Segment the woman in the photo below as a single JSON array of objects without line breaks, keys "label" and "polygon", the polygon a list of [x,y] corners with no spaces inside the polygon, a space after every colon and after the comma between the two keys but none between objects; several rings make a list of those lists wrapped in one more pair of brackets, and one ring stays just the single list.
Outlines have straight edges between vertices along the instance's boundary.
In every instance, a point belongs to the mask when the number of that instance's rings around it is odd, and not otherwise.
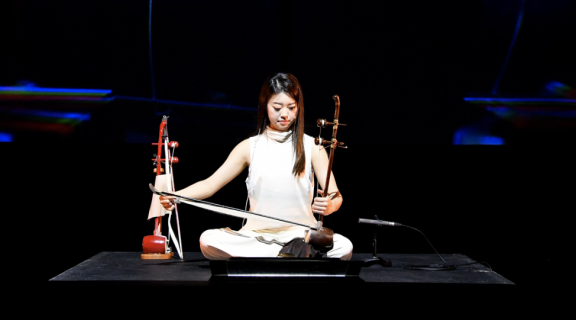
[{"label": "woman", "polygon": [[[302,91],[298,80],[291,74],[278,73],[266,80],[262,87],[259,100],[258,121],[258,134],[241,142],[234,148],[225,162],[212,176],[175,193],[191,198],[202,199],[210,197],[244,170],[248,165],[248,177],[246,181],[251,211],[309,225],[315,225],[316,221],[313,214],[330,215],[340,208],[343,198],[339,192],[333,174],[327,189],[323,184],[328,166],[328,157],[324,148],[315,146],[312,137],[304,134],[304,107]],[[215,260],[233,257],[276,257],[285,244],[296,238],[303,238],[307,228],[280,222],[268,222],[260,220],[248,219],[246,223],[238,232],[227,228],[206,230],[200,237],[200,247],[205,257]],[[334,257],[346,260],[350,259],[352,254],[352,243],[345,237],[335,233],[333,248],[327,252],[327,257]],[[314,172],[321,185],[322,190],[327,190],[329,196],[313,198],[313,178]],[[160,196],[160,202],[167,211],[173,210],[173,196]]]}]

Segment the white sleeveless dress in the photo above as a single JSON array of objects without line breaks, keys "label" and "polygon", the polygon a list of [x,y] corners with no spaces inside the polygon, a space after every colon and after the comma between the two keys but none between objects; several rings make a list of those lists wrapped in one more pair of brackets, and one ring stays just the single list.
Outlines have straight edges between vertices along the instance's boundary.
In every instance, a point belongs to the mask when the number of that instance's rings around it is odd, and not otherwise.
[{"label": "white sleeveless dress", "polygon": [[[290,136],[284,142],[278,142],[287,134],[269,134],[265,133],[249,138],[251,163],[246,181],[250,203],[250,211],[308,225],[315,225],[316,221],[311,208],[314,187],[313,172],[311,163],[312,149],[314,144],[312,136],[304,135],[305,170],[303,175],[296,177],[292,174],[295,156]],[[203,253],[208,259],[227,259],[231,257],[276,257],[282,247],[281,243],[285,243],[297,237],[304,237],[306,227],[281,222],[247,219],[246,223],[238,232],[227,228],[206,230],[200,237],[200,246]],[[345,237],[335,233],[334,238],[334,248],[327,253],[327,257],[336,257],[347,260],[351,258],[352,252],[352,243]]]}]

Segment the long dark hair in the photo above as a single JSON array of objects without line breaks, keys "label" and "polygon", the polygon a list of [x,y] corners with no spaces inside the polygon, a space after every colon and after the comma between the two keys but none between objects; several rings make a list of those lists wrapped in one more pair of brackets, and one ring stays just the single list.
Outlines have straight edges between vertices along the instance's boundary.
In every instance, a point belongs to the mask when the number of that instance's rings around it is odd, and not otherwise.
[{"label": "long dark hair", "polygon": [[260,93],[258,107],[258,118],[257,133],[263,133],[269,124],[269,119],[267,111],[267,105],[269,101],[273,96],[281,93],[285,93],[296,101],[297,105],[297,115],[295,120],[290,129],[293,131],[292,136],[293,147],[294,147],[295,160],[292,173],[296,176],[300,176],[305,171],[305,157],[303,144],[304,134],[304,105],[302,89],[297,79],[294,75],[287,73],[278,73],[265,80]]}]

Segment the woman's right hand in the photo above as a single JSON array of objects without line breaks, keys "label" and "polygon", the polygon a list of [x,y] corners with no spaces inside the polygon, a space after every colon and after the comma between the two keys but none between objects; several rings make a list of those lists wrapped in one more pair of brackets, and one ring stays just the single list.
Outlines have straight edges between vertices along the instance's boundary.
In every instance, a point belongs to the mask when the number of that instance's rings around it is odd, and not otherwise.
[{"label": "woman's right hand", "polygon": [[174,199],[177,197],[172,196],[162,195],[159,197],[161,205],[163,206],[165,210],[170,211],[172,211],[174,208]]}]

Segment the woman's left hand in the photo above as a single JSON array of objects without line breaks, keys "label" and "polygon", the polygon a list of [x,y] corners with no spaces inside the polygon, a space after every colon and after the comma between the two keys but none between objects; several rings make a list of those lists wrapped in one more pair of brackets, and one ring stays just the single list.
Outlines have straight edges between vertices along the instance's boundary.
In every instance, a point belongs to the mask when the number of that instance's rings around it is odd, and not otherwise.
[{"label": "woman's left hand", "polygon": [[[335,211],[335,207],[333,202],[331,198],[329,197],[315,197],[314,200],[314,204],[313,202],[312,209],[313,213],[320,214],[325,216],[329,215]],[[318,190],[318,192],[322,195],[323,195],[323,191],[322,190]]]}]

